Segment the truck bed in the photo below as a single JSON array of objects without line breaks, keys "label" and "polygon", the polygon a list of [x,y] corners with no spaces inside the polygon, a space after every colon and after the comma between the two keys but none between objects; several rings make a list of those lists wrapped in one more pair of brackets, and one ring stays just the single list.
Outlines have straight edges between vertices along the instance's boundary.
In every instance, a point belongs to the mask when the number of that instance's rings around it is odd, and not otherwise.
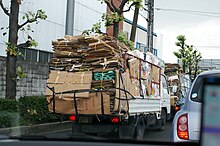
[{"label": "truck bed", "polygon": [[149,97],[145,98],[139,97],[134,98],[136,99],[132,99],[128,101],[129,103],[129,114],[146,113],[155,112],[159,112],[161,110],[160,103],[160,97]]}]

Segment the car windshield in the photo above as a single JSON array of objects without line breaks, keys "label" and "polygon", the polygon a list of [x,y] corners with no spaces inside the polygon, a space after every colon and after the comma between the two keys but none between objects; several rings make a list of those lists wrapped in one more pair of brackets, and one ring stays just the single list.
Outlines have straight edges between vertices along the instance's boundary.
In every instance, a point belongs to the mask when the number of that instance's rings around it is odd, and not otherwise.
[{"label": "car windshield", "polygon": [[201,86],[203,81],[202,78],[203,77],[199,77],[195,82],[193,87],[192,88],[191,94],[190,97],[192,101],[198,102],[202,102],[202,91],[203,87]]},{"label": "car windshield", "polygon": [[134,142],[140,141],[153,142],[199,142],[199,132],[193,135],[190,130],[200,131],[198,127],[190,128],[191,124],[181,123],[180,119],[186,122],[191,116],[184,106],[189,95],[192,103],[201,102],[202,82],[198,76],[203,72],[220,69],[219,51],[220,47],[220,17],[219,0],[202,1],[198,0],[171,0],[167,1],[161,0],[35,0],[0,0],[0,137],[0,141],[7,138],[72,140],[79,139],[104,140],[108,141],[113,140],[123,141],[128,139]]},{"label": "car windshield", "polygon": [[[197,102],[202,102],[202,94],[203,86],[202,88],[203,82],[203,78],[206,77],[208,77],[206,76],[201,76],[197,78],[192,88],[191,94],[190,97],[191,100]],[[219,75],[217,74],[213,74],[207,76],[209,77],[219,77]]]}]

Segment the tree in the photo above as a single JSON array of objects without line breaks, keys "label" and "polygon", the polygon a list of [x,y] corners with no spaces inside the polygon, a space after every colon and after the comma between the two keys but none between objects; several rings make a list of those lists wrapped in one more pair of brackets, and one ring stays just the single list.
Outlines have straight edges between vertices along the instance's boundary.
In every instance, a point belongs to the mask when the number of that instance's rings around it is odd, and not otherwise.
[{"label": "tree", "polygon": [[194,63],[194,74],[193,78],[194,80],[199,73],[200,73],[198,63],[201,61],[202,57],[201,53],[196,50],[195,49],[193,53]]},{"label": "tree", "polygon": [[173,52],[173,53],[177,58],[181,60],[183,68],[183,73],[187,73],[189,75],[191,83],[193,80],[198,74],[198,66],[199,60],[200,62],[202,57],[201,55],[198,51],[194,49],[193,45],[188,45],[185,43],[186,39],[184,35],[179,35],[177,38],[178,42],[176,42],[176,45],[180,47],[180,48],[177,52]]},{"label": "tree", "polygon": [[138,19],[139,14],[139,10],[141,6],[142,0],[141,0],[138,2],[139,3],[135,5],[135,8],[134,13],[132,26],[131,30],[130,41],[134,41],[133,42],[135,41],[136,31]]},{"label": "tree", "polygon": [[16,86],[17,80],[16,67],[16,63],[17,57],[20,53],[18,47],[25,46],[25,47],[29,47],[37,44],[36,43],[32,38],[33,37],[29,36],[28,37],[26,42],[21,44],[17,44],[18,42],[18,34],[19,30],[21,30],[25,31],[25,27],[27,24],[27,30],[31,30],[29,25],[28,24],[36,22],[37,23],[38,23],[38,19],[46,20],[47,16],[43,10],[38,10],[36,14],[31,12],[26,12],[22,18],[25,20],[22,24],[19,24],[19,9],[22,2],[22,0],[11,0],[10,5],[10,9],[7,9],[4,5],[2,0],[0,0],[0,5],[3,11],[9,18],[8,37],[8,42],[6,43],[7,47],[6,50],[7,55],[6,62],[6,98],[8,98],[15,99],[16,95]]},{"label": "tree", "polygon": [[188,67],[188,74],[191,82],[192,80],[192,71],[194,67],[193,66],[194,59],[193,56],[193,46],[191,45],[192,46],[186,45],[187,49],[186,47],[185,54],[186,63],[185,61],[186,67]]},{"label": "tree", "polygon": [[[108,26],[113,26],[113,35],[114,37],[118,37],[119,29],[119,22],[123,20],[123,13],[126,12],[130,11],[131,7],[137,5],[135,4],[139,4],[141,0],[121,0],[121,2],[119,6],[116,6],[116,2],[115,4],[114,0],[97,0],[102,2],[100,3],[106,3],[106,4],[111,12],[111,14],[104,14],[102,18],[103,18],[104,21],[105,19],[105,25]],[[129,5],[128,9],[124,10],[124,8],[126,4],[130,4]]]},{"label": "tree", "polygon": [[185,43],[186,39],[184,35],[181,35],[177,36],[177,38],[178,42],[174,43],[176,44],[176,46],[180,47],[179,51],[178,52],[174,52],[174,55],[179,59],[181,59],[181,61],[183,65],[182,64],[183,68],[183,73],[187,72],[186,71],[186,66],[187,68],[186,63],[186,50],[185,52],[186,48],[186,44]]}]

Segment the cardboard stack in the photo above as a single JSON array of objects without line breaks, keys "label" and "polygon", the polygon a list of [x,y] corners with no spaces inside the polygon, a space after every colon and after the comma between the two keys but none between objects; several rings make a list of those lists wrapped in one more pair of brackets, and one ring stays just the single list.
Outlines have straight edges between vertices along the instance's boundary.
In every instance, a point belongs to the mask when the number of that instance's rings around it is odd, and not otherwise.
[{"label": "cardboard stack", "polygon": [[[142,96],[145,98],[150,95],[154,96],[158,95],[160,78],[160,68],[143,61],[143,54],[137,51],[132,51],[122,43],[112,37],[103,35],[93,36],[66,36],[62,39],[58,39],[52,42],[54,50],[54,56],[50,64],[51,71],[47,82],[48,90],[47,88],[46,93],[49,111],[64,114],[75,114],[77,109],[78,114],[112,114],[121,112],[126,113],[128,110],[128,99]],[[64,92],[72,90],[86,90],[85,92],[69,93]],[[154,58],[148,55],[150,61],[158,62]],[[129,51],[135,55],[132,56],[124,55]],[[99,92],[91,92],[95,90],[102,89],[105,91]],[[53,93],[51,89],[55,89]],[[122,91],[124,90],[129,92]]]},{"label": "cardboard stack", "polygon": [[72,72],[81,71],[94,71],[92,70],[103,68],[107,66],[109,68],[113,68],[117,66],[120,62],[123,62],[122,56],[121,56],[123,52],[125,52],[129,50],[129,48],[112,37],[100,35],[98,36],[85,36],[81,35],[79,36],[66,36],[62,39],[58,39],[52,42],[52,43],[54,50],[54,57],[50,63],[50,67],[53,69],[59,69],[67,71],[74,71]]},{"label": "cardboard stack", "polygon": [[[47,83],[48,87],[46,91],[47,100],[49,101],[48,107],[50,111],[63,114],[76,114],[74,103],[74,93],[63,94],[64,92],[73,90],[90,89],[104,89],[115,88],[119,83],[117,81],[119,74],[118,69],[124,67],[126,62],[123,57],[123,53],[129,51],[129,48],[112,37],[100,35],[96,36],[85,36],[82,35],[78,36],[66,36],[62,39],[58,39],[52,42],[53,47],[54,51],[54,56],[50,63],[50,67],[51,71]],[[115,105],[117,101],[115,98],[116,94],[116,90],[113,92],[90,92],[76,93],[75,95],[77,104],[77,108],[78,114],[104,114],[110,114],[119,110]],[[52,87],[56,95],[53,97]],[[119,102],[118,104],[123,104]]]}]

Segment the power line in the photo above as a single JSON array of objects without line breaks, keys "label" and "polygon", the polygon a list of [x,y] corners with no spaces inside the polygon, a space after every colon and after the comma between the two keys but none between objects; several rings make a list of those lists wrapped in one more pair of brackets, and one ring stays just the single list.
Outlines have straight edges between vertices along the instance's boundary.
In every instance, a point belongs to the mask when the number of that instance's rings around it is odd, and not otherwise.
[{"label": "power line", "polygon": [[213,14],[220,15],[220,13],[216,12],[200,11],[190,10],[176,9],[172,9],[158,8],[154,8],[157,10],[161,10],[174,11],[180,11],[187,12],[200,13],[209,14]]},{"label": "power line", "polygon": [[160,11],[167,11],[181,13],[188,14],[197,15],[211,17],[220,18],[220,13],[216,12],[201,11],[189,10],[174,9],[170,9],[160,8],[155,8],[155,10]]}]

